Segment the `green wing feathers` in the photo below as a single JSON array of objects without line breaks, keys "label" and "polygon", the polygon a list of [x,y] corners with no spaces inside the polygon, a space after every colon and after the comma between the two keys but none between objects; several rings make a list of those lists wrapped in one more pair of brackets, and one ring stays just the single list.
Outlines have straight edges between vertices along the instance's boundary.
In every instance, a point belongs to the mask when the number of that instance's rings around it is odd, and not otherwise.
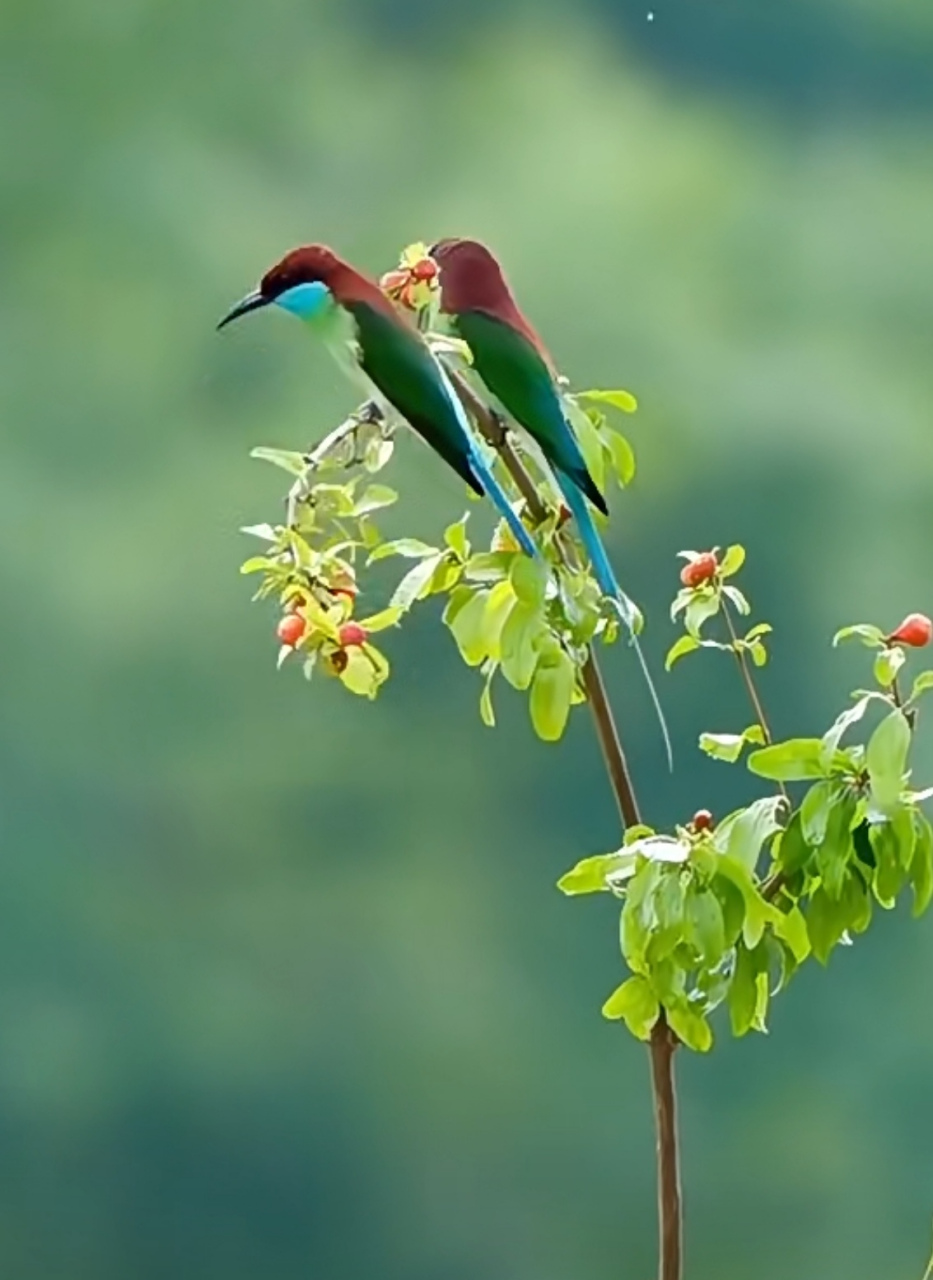
[{"label": "green wing feathers", "polygon": [[433,357],[419,335],[391,316],[385,315],[366,303],[352,303],[347,305],[355,321],[363,371],[384,396],[423,438],[457,473],[476,492],[482,496],[484,490],[474,470],[464,441],[462,428]]},{"label": "green wing feathers", "polygon": [[577,485],[598,510],[607,514],[606,501],[589,473],[578,444],[566,419],[558,392],[546,363],[530,341],[510,325],[484,312],[470,311],[457,314],[455,322],[460,336],[470,347],[478,375],[511,416],[537,441],[549,462]]}]

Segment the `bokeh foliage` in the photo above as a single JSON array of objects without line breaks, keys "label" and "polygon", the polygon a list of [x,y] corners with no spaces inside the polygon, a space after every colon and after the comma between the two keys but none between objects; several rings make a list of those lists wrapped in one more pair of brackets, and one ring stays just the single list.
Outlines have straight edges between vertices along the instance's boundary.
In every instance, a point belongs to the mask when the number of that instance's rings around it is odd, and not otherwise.
[{"label": "bokeh foliage", "polygon": [[[24,1280],[302,1276],[617,1276],[621,1242],[632,1274],[649,1273],[654,1241],[644,1054],[597,1014],[616,955],[610,902],[571,909],[552,888],[572,847],[613,848],[616,819],[587,726],[573,726],[559,749],[536,744],[521,707],[503,700],[494,736],[475,717],[474,691],[431,617],[418,623],[376,707],[274,673],[267,616],[246,612],[238,527],[279,501],[279,480],[246,458],[257,438],[301,450],[352,407],[340,375],[283,319],[216,341],[212,322],[286,246],[320,237],[377,272],[409,236],[470,232],[494,242],[537,325],[578,387],[620,379],[638,394],[639,483],[613,502],[611,553],[647,614],[656,664],[678,634],[663,621],[679,547],[744,542],[756,567],[755,598],[778,638],[762,681],[778,734],[818,732],[835,713],[841,672],[864,684],[860,651],[831,654],[826,642],[841,617],[896,618],[928,603],[933,504],[930,103],[928,10],[902,2],[658,7],[650,28],[635,5],[465,6],[456,13],[418,3],[10,3],[2,8],[2,367],[3,714],[0,1260]],[[801,976],[767,1042],[752,1037],[681,1067],[695,1280],[812,1275],[837,1280],[920,1273],[930,1193],[930,929],[883,916],[864,944]],[[700,758],[670,783],[634,667],[620,652],[609,673],[646,809],[660,828],[685,821],[700,804],[725,814],[743,799],[739,772]],[[688,742],[709,725],[710,683],[724,705],[717,731],[745,723],[741,691],[711,653],[679,663],[666,683],[676,737]],[[390,472],[427,542],[462,513],[461,489],[409,440]],[[933,764],[921,732],[917,776]]]}]

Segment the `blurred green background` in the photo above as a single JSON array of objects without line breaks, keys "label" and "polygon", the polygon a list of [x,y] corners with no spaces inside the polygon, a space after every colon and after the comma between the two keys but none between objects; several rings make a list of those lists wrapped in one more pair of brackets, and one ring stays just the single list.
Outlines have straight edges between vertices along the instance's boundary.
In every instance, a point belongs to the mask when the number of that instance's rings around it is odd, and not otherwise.
[{"label": "blurred green background", "polygon": [[[653,1274],[653,1153],[645,1053],[598,1012],[622,974],[611,902],[564,902],[553,883],[571,862],[617,842],[616,816],[584,713],[558,748],[537,742],[518,696],[499,695],[500,729],[482,728],[477,685],[428,607],[389,646],[395,678],[374,706],[274,666],[273,610],[250,605],[240,525],[278,515],[282,476],[246,456],[254,443],[304,447],[353,405],[353,392],[296,325],[269,315],[217,337],[213,323],[288,246],[321,238],[375,273],[410,239],[474,233],[498,249],[528,310],[576,385],[627,385],[642,403],[629,428],[641,464],[635,489],[614,499],[612,550],[622,578],[646,607],[655,666],[675,634],[666,617],[680,547],[743,541],[751,553],[743,583],[778,630],[763,684],[779,734],[816,732],[866,674],[864,652],[831,654],[826,641],[839,624],[930,609],[933,524],[933,8],[906,0],[537,0],[436,7],[423,1],[7,0],[0,12],[2,537],[0,864],[0,1272],[18,1280],[298,1280],[604,1280]],[[691,1280],[867,1280],[920,1276],[933,1212],[933,930],[898,916],[799,981],[774,1009],[772,1034],[679,1060]],[[635,668],[622,650],[607,654],[607,670],[647,814],[663,825],[706,805],[721,814],[750,792],[740,772],[698,758],[697,732],[739,728],[748,718],[733,672],[709,654],[687,662],[661,683],[680,749],[670,779]],[[392,465],[410,532],[431,535],[463,510],[463,490],[411,439]],[[920,757],[933,775],[929,730]]]}]

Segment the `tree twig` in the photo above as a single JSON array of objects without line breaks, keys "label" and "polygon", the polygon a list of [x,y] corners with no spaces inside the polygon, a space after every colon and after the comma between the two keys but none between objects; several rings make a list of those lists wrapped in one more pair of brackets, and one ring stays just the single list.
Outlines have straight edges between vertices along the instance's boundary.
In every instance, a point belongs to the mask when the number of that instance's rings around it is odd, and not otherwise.
[{"label": "tree twig", "polygon": [[682,1204],[678,1152],[677,1112],[673,1065],[673,1058],[678,1042],[663,1016],[652,1029],[650,1044],[657,1147],[659,1222],[659,1280],[680,1280],[682,1271]]},{"label": "tree twig", "polygon": [[[767,745],[773,744],[773,736],[749,664],[746,650],[740,646],[739,638],[732,619],[728,602],[723,594],[721,605],[721,611],[730,637],[733,653],[735,657],[755,716]],[[784,783],[778,782],[779,789],[785,800],[790,804],[790,798]]]},{"label": "tree twig", "polygon": [[[678,1042],[662,1011],[652,1031],[649,1045],[657,1138],[659,1249],[658,1280],[682,1280],[682,1205],[680,1184],[675,1082],[673,1062]],[[624,828],[640,823],[640,809],[615,719],[609,702],[598,661],[591,646],[581,674],[603,757]],[[458,371],[448,370],[463,405],[489,443],[496,449],[524,499],[532,519],[540,523],[548,513],[534,482],[508,438],[501,422]]]}]

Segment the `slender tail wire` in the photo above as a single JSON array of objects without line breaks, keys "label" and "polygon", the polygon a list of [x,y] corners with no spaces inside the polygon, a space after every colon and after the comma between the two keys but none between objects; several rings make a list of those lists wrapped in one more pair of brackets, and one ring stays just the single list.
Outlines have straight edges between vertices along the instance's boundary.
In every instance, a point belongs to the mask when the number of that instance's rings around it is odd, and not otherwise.
[{"label": "slender tail wire", "polygon": [[557,472],[561,490],[575,520],[585,549],[591,561],[597,581],[605,596],[610,598],[629,633],[629,642],[635,653],[645,681],[661,731],[669,768],[673,769],[673,754],[670,733],[657,690],[635,630],[638,611],[633,601],[621,588],[616,578],[586,498],[569,477]]}]

